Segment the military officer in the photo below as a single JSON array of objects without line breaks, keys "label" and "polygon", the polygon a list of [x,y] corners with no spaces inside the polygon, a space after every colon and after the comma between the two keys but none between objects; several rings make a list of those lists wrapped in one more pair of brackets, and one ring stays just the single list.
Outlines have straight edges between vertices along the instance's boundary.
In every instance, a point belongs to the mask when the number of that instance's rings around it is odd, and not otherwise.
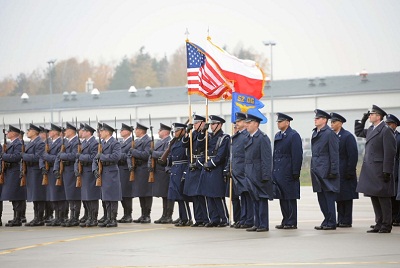
[{"label": "military officer", "polygon": [[130,181],[130,172],[128,166],[128,161],[132,161],[127,157],[132,146],[132,131],[133,131],[132,127],[122,123],[120,131],[120,134],[122,138],[121,145],[121,157],[118,163],[119,170],[120,174],[121,187],[122,191],[122,200],[121,202],[124,212],[123,216],[117,221],[120,223],[132,223],[132,202],[133,196],[132,181]]},{"label": "military officer", "polygon": [[[225,197],[227,182],[223,172],[229,158],[230,136],[226,134],[222,131],[222,126],[225,122],[224,118],[214,115],[210,115],[209,118],[212,133],[208,134],[207,157],[204,159],[203,166],[200,177],[199,190],[200,194],[206,197],[207,201],[208,215],[210,222],[205,225],[205,227],[224,227],[229,225],[229,217],[225,201]],[[202,133],[198,136],[198,140],[202,140],[206,132]]]},{"label": "military officer", "polygon": [[281,113],[277,113],[277,124],[279,131],[276,133],[274,141],[273,166],[272,176],[274,181],[279,189],[277,198],[279,199],[281,211],[283,217],[281,222],[282,223],[274,227],[278,229],[297,229],[297,199],[300,199],[300,174],[303,156],[302,143],[301,138],[297,131],[291,128],[290,124],[293,119],[291,116]]},{"label": "military officer", "polygon": [[[202,227],[209,222],[207,214],[206,204],[206,200],[205,196],[200,195],[199,190],[200,177],[202,166],[199,160],[204,158],[204,143],[197,140],[200,133],[204,126],[206,120],[203,116],[197,115],[193,115],[193,124],[188,124],[186,131],[186,135],[182,139],[182,143],[184,147],[190,150],[190,141],[192,142],[192,150],[191,159],[187,169],[184,174],[185,179],[183,193],[191,199],[193,203],[194,216],[195,222],[190,226],[195,227]],[[190,138],[190,131],[192,136],[191,141]]]},{"label": "military officer", "polygon": [[[355,122],[355,133],[357,137],[366,137],[365,152],[359,180],[357,187],[357,191],[370,197],[373,207],[375,215],[375,224],[372,229],[367,231],[367,233],[390,233],[392,228],[392,212],[391,199],[395,194],[393,172],[394,162],[396,151],[396,141],[394,137],[393,132],[385,123],[383,119],[387,114],[384,110],[373,104],[371,111],[364,114],[362,119]],[[368,129],[364,129],[364,125],[368,118],[372,124]]]},{"label": "military officer", "polygon": [[394,165],[393,172],[393,177],[395,181],[395,188],[396,194],[392,199],[392,216],[393,226],[400,226],[400,203],[397,199],[396,201],[396,196],[398,192],[399,160],[400,150],[400,135],[396,128],[400,125],[400,121],[397,117],[392,114],[387,114],[386,119],[386,123],[393,131],[395,136],[396,142],[396,146],[397,150],[396,152]]},{"label": "military officer", "polygon": [[[46,224],[52,222],[54,218],[53,214],[54,212],[53,203],[47,198],[45,207],[45,212],[44,216],[45,222]],[[46,144],[50,142],[51,142],[49,136],[48,138],[49,129],[48,129],[44,126],[39,126],[40,130],[41,130],[39,134],[40,137],[42,141]],[[47,197],[50,197],[49,196],[49,194],[47,192]]]},{"label": "military officer", "polygon": [[[98,150],[98,142],[94,136],[95,129],[88,124],[84,124],[80,131],[83,139],[82,144],[81,153],[77,154],[77,158],[76,165],[80,164],[82,168],[81,174],[75,174],[81,176],[82,185],[81,188],[81,198],[84,204],[86,204],[87,214],[86,221],[81,220],[79,226],[82,227],[93,227],[98,225],[98,220],[97,222],[99,207],[99,199],[101,199],[101,188],[96,186],[96,179],[92,171],[92,164]],[[75,172],[78,173],[78,166],[75,167]]]},{"label": "military officer", "polygon": [[[19,167],[21,156],[20,157],[22,144],[18,137],[19,137],[20,131],[19,129],[9,124],[9,128],[6,135],[10,142],[7,146],[7,148],[2,154],[2,161],[5,161],[5,170],[1,170],[4,172],[4,181],[2,193],[0,194],[1,198],[1,202],[7,200],[12,202],[13,209],[14,213],[14,218],[4,225],[9,227],[18,226],[22,226],[22,220],[21,218],[26,198],[26,187],[24,186],[20,187]],[[0,221],[1,223],[1,216]]]},{"label": "military officer", "polygon": [[[69,203],[70,215],[70,219],[66,222],[65,222],[60,226],[66,227],[79,226],[79,218],[81,207],[81,189],[76,187],[76,178],[74,168],[78,146],[78,141],[77,130],[75,126],[67,122],[66,125],[64,143],[66,143],[65,148],[65,152],[60,151],[60,153],[58,154],[55,162],[53,171],[55,174],[56,179],[62,176],[62,183],[65,189],[66,199]],[[60,174],[60,161],[62,161],[64,166],[63,174]]]},{"label": "military officer", "polygon": [[[61,148],[62,138],[60,137],[62,129],[56,125],[52,124],[49,133],[49,138],[51,139],[51,143],[49,146],[49,151],[43,153],[42,157],[39,162],[39,165],[42,171],[42,175],[47,174],[48,176],[48,183],[46,191],[47,193],[47,199],[51,202],[53,207],[55,211],[55,216],[54,220],[46,223],[46,226],[60,226],[65,218],[65,211],[68,206],[66,199],[65,190],[63,186],[57,186],[55,174],[51,170],[53,169],[57,156],[59,153]],[[46,169],[46,161],[48,164],[49,170]]]},{"label": "military officer", "polygon": [[356,168],[358,160],[358,153],[357,144],[354,136],[348,131],[344,129],[342,125],[346,122],[345,118],[339,114],[334,112],[330,113],[331,119],[331,129],[335,132],[339,139],[339,163],[340,185],[340,191],[337,195],[336,200],[338,217],[337,215],[337,227],[345,228],[348,227],[352,227],[353,199],[358,199],[358,193],[356,192],[357,180]]},{"label": "military officer", "polygon": [[[153,186],[153,197],[162,197],[163,210],[162,215],[159,219],[154,221],[154,223],[160,224],[172,222],[172,217],[174,201],[168,200],[169,174],[169,169],[164,166],[160,165],[156,165],[156,167],[154,170],[154,177],[155,175]],[[167,149],[169,145],[171,138],[170,134],[172,128],[164,124],[160,123],[160,127],[158,133],[160,139],[156,143],[154,147],[154,151],[150,151],[150,156],[148,162],[149,171],[151,169],[151,161],[152,157],[155,161],[162,156]]]},{"label": "military officer", "polygon": [[183,194],[184,184],[183,176],[188,164],[188,149],[183,146],[182,139],[185,134],[187,126],[186,124],[179,123],[175,123],[171,125],[173,126],[174,134],[175,141],[171,147],[170,153],[167,159],[167,166],[170,167],[170,178],[168,192],[168,199],[170,200],[177,201],[179,210],[179,221],[174,225],[180,227],[185,226],[189,226],[192,224],[192,220],[190,208],[185,195]]},{"label": "military officer", "polygon": [[[26,217],[26,206],[27,202],[26,201],[26,197],[25,199],[22,203],[21,221],[22,223],[26,223],[27,222]],[[19,140],[20,140],[24,148],[25,148],[25,146],[24,137],[25,133],[21,128],[19,136]],[[20,165],[20,173],[22,170],[22,165]],[[22,153],[22,149],[21,147],[21,151]],[[22,161],[22,156],[21,159]]]},{"label": "military officer", "polygon": [[[86,223],[87,220],[89,216],[88,217],[89,210],[87,206],[87,202],[82,202],[84,209],[84,215],[79,219],[79,223]],[[82,144],[85,140],[85,138],[83,138],[83,134],[84,130],[83,130],[85,125],[84,123],[80,123],[79,128],[78,130],[77,128],[79,141],[81,145],[82,148]],[[77,167],[78,155],[77,158],[75,162],[74,166],[75,174],[77,170]]]},{"label": "military officer", "polygon": [[251,232],[262,232],[269,231],[269,216],[268,201],[273,199],[272,161],[272,151],[269,137],[258,128],[262,120],[262,119],[254,115],[248,114],[246,116],[247,127],[246,127],[248,132],[247,136],[247,140],[245,144],[245,175],[248,186],[249,192],[253,201],[254,211],[254,225],[245,230]]},{"label": "military officer", "polygon": [[[121,184],[119,174],[118,162],[121,156],[121,145],[112,135],[115,129],[103,122],[100,133],[102,141],[102,152],[97,154],[96,155],[93,161],[92,170],[96,178],[102,177],[101,196],[102,200],[105,204],[107,212],[107,219],[103,222],[98,224],[99,227],[117,227],[118,225],[117,221],[118,203],[122,198]],[[98,161],[101,161],[103,169],[100,175],[98,170]]]},{"label": "military officer", "polygon": [[316,108],[314,121],[315,127],[312,134],[311,143],[312,156],[310,169],[313,191],[317,193],[318,201],[322,214],[323,212],[324,219],[320,225],[315,227],[316,230],[336,230],[336,214],[335,207],[336,195],[340,190],[339,163],[339,140],[337,135],[327,126],[327,122],[331,117],[328,113]]},{"label": "military officer", "polygon": [[34,208],[34,219],[30,222],[25,224],[25,226],[44,226],[44,215],[46,196],[46,186],[42,186],[42,173],[39,167],[39,160],[42,156],[44,152],[45,143],[39,138],[40,129],[37,125],[30,124],[29,128],[27,132],[27,136],[31,141],[26,145],[25,152],[21,154],[23,161],[25,161],[27,167],[26,176],[27,202],[33,202]]},{"label": "military officer", "polygon": [[135,179],[132,184],[133,190],[133,197],[139,197],[140,204],[141,210],[141,216],[132,222],[139,223],[151,223],[150,215],[152,206],[152,183],[148,182],[149,177],[149,173],[147,163],[150,153],[150,147],[151,139],[147,133],[148,127],[145,126],[137,122],[136,124],[135,133],[136,138],[135,141],[135,147],[130,149],[128,157],[135,157],[135,165],[134,169]]},{"label": "military officer", "polygon": [[[2,190],[3,184],[0,184],[0,226],[2,226],[2,219],[1,221],[3,210],[3,205],[2,194]],[[2,161],[3,161],[0,156],[0,173],[0,175],[3,171],[2,170]],[[0,145],[1,149],[0,147],[0,155],[3,153],[3,149]],[[15,216],[15,213],[14,214]]]}]

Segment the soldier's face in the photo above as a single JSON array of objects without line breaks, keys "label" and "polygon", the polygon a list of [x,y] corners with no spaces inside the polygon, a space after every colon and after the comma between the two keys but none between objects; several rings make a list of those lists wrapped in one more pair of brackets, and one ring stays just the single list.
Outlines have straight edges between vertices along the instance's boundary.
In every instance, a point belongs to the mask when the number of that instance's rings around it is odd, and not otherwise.
[{"label": "soldier's face", "polygon": [[336,132],[340,130],[342,126],[342,122],[338,121],[334,121],[336,120],[332,121],[331,122],[331,126],[332,130]]},{"label": "soldier's face", "polygon": [[19,133],[14,132],[10,131],[8,132],[7,133],[7,138],[11,140],[13,140],[19,136]]},{"label": "soldier's face", "polygon": [[251,122],[247,122],[247,131],[252,134],[255,133],[259,126],[259,123],[255,121],[249,121]]},{"label": "soldier's face", "polygon": [[314,117],[315,126],[318,128],[320,128],[326,125],[327,121],[327,119],[322,117],[316,117],[315,119]]},{"label": "soldier's face", "polygon": [[246,124],[245,120],[239,120],[241,121],[237,121],[235,125],[238,131],[240,131],[244,129],[245,127],[246,129]]},{"label": "soldier's face", "polygon": [[397,126],[397,124],[392,122],[386,122],[386,123],[391,129],[396,130]]},{"label": "soldier's face", "polygon": [[289,121],[285,120],[283,121],[279,121],[277,122],[277,126],[279,130],[284,131],[288,128],[289,124]]}]

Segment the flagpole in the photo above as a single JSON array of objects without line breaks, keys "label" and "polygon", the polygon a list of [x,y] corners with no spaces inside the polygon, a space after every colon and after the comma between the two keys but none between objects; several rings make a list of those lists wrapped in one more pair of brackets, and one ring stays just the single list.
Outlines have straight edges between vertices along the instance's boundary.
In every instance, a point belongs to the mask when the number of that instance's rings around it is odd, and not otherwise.
[{"label": "flagpole", "polygon": [[229,207],[229,223],[231,226],[233,221],[232,208],[233,204],[232,200],[233,190],[233,185],[232,166],[232,143],[233,139],[232,138],[234,134],[234,124],[231,123],[231,131],[230,148],[230,152],[229,163],[230,161],[229,168],[230,180],[229,185],[229,200],[230,198]]},{"label": "flagpole", "polygon": [[[208,130],[206,130],[205,137],[205,162],[209,161],[208,160]],[[205,116],[206,121],[205,123],[207,124],[209,120],[208,119],[208,98],[206,98],[206,113],[205,111],[206,116],[206,118]]]},{"label": "flagpole", "polygon": [[[193,163],[193,139],[192,132],[191,130],[189,134],[190,150],[190,163]],[[189,81],[187,81],[188,85],[188,89],[187,87],[188,92],[188,96],[189,112],[189,123],[192,124],[192,113],[191,100],[189,92]],[[189,33],[188,29],[187,27],[185,32],[186,38],[186,43],[190,42],[189,41],[189,37],[188,39]]]}]

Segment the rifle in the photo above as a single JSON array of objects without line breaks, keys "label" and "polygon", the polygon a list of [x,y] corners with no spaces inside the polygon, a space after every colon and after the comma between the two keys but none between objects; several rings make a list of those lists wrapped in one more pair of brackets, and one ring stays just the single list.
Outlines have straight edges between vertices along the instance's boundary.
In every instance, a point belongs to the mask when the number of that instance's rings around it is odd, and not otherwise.
[{"label": "rifle", "polygon": [[[99,176],[96,180],[96,186],[101,187],[102,185],[102,168],[103,170],[102,164],[100,160],[100,159],[97,160],[98,168],[98,172]],[[101,141],[99,125],[97,119],[97,127],[98,125],[97,132],[99,141],[98,142],[98,154],[101,154],[102,152],[102,145]]]},{"label": "rifle", "polygon": [[[0,185],[3,184],[4,184],[5,175],[5,171],[6,167],[5,162],[4,160],[1,160],[0,181]],[[4,139],[3,148],[2,152],[5,153],[7,149],[7,141],[5,125],[4,120],[4,116],[3,119],[3,129]]]},{"label": "rifle", "polygon": [[[26,172],[27,168],[26,163],[21,156],[20,171],[20,178],[21,178],[20,182],[20,186],[26,186]],[[23,137],[23,134],[22,135],[21,141],[22,143],[21,152],[24,153],[25,153],[25,145]],[[19,126],[22,133],[23,133],[23,132],[21,128],[21,123],[19,118]]]},{"label": "rifle", "polygon": [[[134,168],[135,166],[135,159],[132,155],[131,160],[132,166],[132,170],[130,172],[130,176],[129,181],[132,182],[135,180]],[[131,144],[131,148],[133,149],[135,148],[135,144],[133,130],[131,118],[131,114],[130,116],[130,120],[131,132],[131,139],[132,137]]]},{"label": "rifle", "polygon": [[[82,173],[82,164],[78,157],[77,162],[77,164],[78,174],[76,178],[76,188],[78,188],[82,187],[81,175]],[[77,153],[80,154],[81,154],[82,150],[81,145],[81,141],[78,133],[78,144]],[[77,129],[77,118],[75,118],[75,123]]]},{"label": "rifle", "polygon": [[[43,185],[45,186],[48,185],[48,174],[47,174],[49,170],[49,165],[48,161],[45,161],[45,168],[47,172],[44,175],[43,173],[42,184]],[[46,139],[45,148],[45,152],[48,153],[49,151],[48,133],[48,132],[44,129],[45,133]],[[44,121],[44,128],[45,128],[45,119]]]},{"label": "rifle", "polygon": [[[148,181],[150,183],[154,183],[154,175],[155,163],[155,159],[150,155],[151,160],[151,164],[150,169]],[[153,130],[153,126],[151,124],[151,116],[149,115],[150,130],[151,134],[151,139],[150,148],[152,152],[154,149],[154,141]]]},{"label": "rifle", "polygon": [[[56,186],[62,186],[62,178],[64,170],[64,164],[62,160],[60,158],[59,169],[59,178],[57,178],[56,182]],[[64,153],[66,149],[65,146],[65,140],[64,135],[63,122],[61,122],[61,131],[62,143],[60,151],[62,153]]]}]

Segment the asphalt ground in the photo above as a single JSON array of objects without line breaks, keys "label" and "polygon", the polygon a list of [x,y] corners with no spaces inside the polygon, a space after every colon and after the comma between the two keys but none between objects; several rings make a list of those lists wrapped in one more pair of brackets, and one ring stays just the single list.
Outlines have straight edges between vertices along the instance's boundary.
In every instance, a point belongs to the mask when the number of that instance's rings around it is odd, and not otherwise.
[{"label": "asphalt ground", "polygon": [[[362,196],[354,202],[354,219],[352,228],[339,228],[333,231],[316,231],[313,226],[320,225],[322,217],[315,194],[310,187],[302,187],[302,198],[298,204],[299,221],[297,230],[278,230],[273,227],[280,223],[281,215],[278,201],[270,201],[270,231],[260,233],[231,228],[208,228],[176,227],[172,225],[146,224],[119,224],[118,228],[42,227],[4,227],[5,222],[13,217],[11,203],[4,201],[3,225],[0,229],[0,267],[117,267],[295,267],[299,266],[308,267],[400,267],[400,227],[393,227],[392,234],[367,234],[370,225],[374,223],[374,216],[370,199]],[[152,220],[159,219],[162,210],[161,199],[155,198],[153,203]],[[138,217],[140,209],[138,200],[134,198],[134,218]],[[27,219],[32,220],[32,204],[28,202]],[[174,216],[177,217],[177,204]]]}]

